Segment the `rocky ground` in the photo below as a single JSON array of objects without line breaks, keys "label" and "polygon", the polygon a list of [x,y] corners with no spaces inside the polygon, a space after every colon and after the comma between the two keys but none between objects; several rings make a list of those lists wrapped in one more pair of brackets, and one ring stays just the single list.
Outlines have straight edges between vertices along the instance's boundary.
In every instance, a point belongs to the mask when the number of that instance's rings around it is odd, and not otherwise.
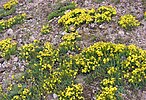
[{"label": "rocky ground", "polygon": [[[76,30],[82,35],[82,45],[83,47],[87,47],[92,44],[99,41],[106,41],[116,43],[123,43],[127,45],[130,44],[134,44],[142,48],[142,49],[146,49],[146,21],[144,21],[143,16],[144,11],[146,11],[146,1],[144,0],[103,0],[103,2],[97,3],[98,0],[72,0],[75,1],[78,5],[78,7],[85,8],[97,8],[102,5],[111,5],[115,7],[117,11],[117,16],[113,17],[113,21],[109,23],[104,23],[100,25],[94,23],[87,25],[83,25]],[[48,14],[56,7],[55,5],[59,2],[66,2],[66,0],[51,0],[19,0],[19,4],[16,11],[12,16],[16,15],[16,14],[25,12],[27,15],[27,20],[22,24],[16,25],[10,29],[8,29],[0,34],[0,40],[8,37],[12,37],[14,39],[13,40],[17,41],[20,46],[26,43],[29,43],[36,39],[43,41],[48,41],[55,45],[56,45],[61,42],[61,38],[64,34],[68,34],[57,24],[57,22],[59,18],[55,18],[49,21],[47,19]],[[15,75],[17,77],[21,76],[22,73],[25,69],[26,64],[22,61],[21,61],[16,55],[11,57],[11,59],[7,61],[2,58],[0,58],[0,81],[3,85],[3,87],[6,87],[8,83],[12,81],[11,75]],[[137,18],[141,23],[141,25],[137,28],[131,31],[127,31],[119,27],[117,23],[120,16],[121,16],[129,13],[135,15]],[[146,89],[142,89],[144,90],[139,90],[135,92],[129,90],[129,97],[125,96],[124,100],[146,100]],[[93,99],[91,94],[98,90],[97,87],[95,90],[95,86],[99,83],[94,82],[89,85],[85,85],[86,90],[85,93],[87,93],[87,100],[90,100],[91,97],[92,99],[91,100],[95,100]],[[41,35],[40,32],[41,26],[48,23],[51,25],[52,29],[49,35]],[[0,7],[6,2],[9,0],[0,0]],[[81,77],[83,76],[78,76]]]}]

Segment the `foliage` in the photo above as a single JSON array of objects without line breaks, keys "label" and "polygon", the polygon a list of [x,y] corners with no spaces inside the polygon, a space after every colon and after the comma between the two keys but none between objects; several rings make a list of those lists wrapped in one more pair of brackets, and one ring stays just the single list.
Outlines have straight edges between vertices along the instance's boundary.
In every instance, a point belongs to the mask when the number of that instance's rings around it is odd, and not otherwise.
[{"label": "foliage", "polygon": [[102,88],[102,91],[99,96],[97,96],[96,100],[117,100],[115,94],[115,93],[117,89],[116,87],[111,86],[109,87]]},{"label": "foliage", "polygon": [[44,35],[49,33],[51,29],[51,27],[47,25],[43,25],[41,29],[41,33]]},{"label": "foliage", "polygon": [[48,20],[50,20],[54,18],[54,17],[63,16],[66,10],[71,10],[75,8],[76,6],[76,4],[74,3],[69,3],[68,5],[64,6],[63,6],[52,12],[48,15]]},{"label": "foliage", "polygon": [[9,10],[13,7],[18,4],[18,1],[16,0],[11,0],[9,1],[3,5],[3,6],[5,10]]},{"label": "foliage", "polygon": [[[83,89],[81,85],[76,84],[75,80],[78,74],[88,75],[94,72],[97,74],[92,77],[100,77],[99,82],[100,80],[100,91],[96,94],[97,100],[115,100],[120,97],[121,92],[119,91],[119,87],[127,85],[134,89],[143,87],[146,81],[146,51],[139,48],[134,45],[127,46],[122,44],[115,44],[107,42],[98,42],[89,47],[85,48],[81,51],[79,45],[81,37],[77,32],[73,33],[67,34],[62,37],[62,42],[55,48],[51,43],[47,42],[43,44],[40,41],[36,40],[32,43],[23,45],[19,50],[19,54],[21,59],[25,60],[27,62],[27,66],[23,76],[13,85],[11,84],[7,89],[6,94],[2,93],[1,95],[4,95],[7,100],[14,100],[19,98],[27,100],[32,99],[46,99],[48,94],[52,94],[53,93],[57,94],[60,100],[65,99],[84,99],[82,93]],[[8,44],[2,43],[4,50],[0,51],[7,51],[6,49],[12,49],[8,46],[12,46],[10,38]],[[96,78],[91,78],[94,79]]]},{"label": "foliage", "polygon": [[1,40],[0,43],[0,56],[6,58],[7,60],[10,56],[11,55],[15,53],[16,51],[16,47],[17,43],[11,40],[13,39],[9,38],[6,38],[8,39]]},{"label": "foliage", "polygon": [[146,10],[144,13],[144,18],[146,21]]},{"label": "foliage", "polygon": [[16,8],[14,7],[13,6],[10,10],[0,9],[0,19],[9,15],[10,15],[16,11]]},{"label": "foliage", "polygon": [[129,30],[134,27],[136,27],[140,25],[140,22],[137,20],[136,19],[133,15],[129,14],[122,16],[121,17],[118,23],[119,23],[119,25],[123,28],[127,30]]},{"label": "foliage", "polygon": [[99,3],[103,2],[105,0],[93,0],[94,2]]},{"label": "foliage", "polygon": [[82,95],[83,91],[82,93],[83,89],[83,88],[81,84],[72,84],[72,85],[67,87],[64,91],[61,92],[59,96],[59,100],[84,100],[84,97]]},{"label": "foliage", "polygon": [[111,21],[112,16],[116,15],[116,11],[115,8],[114,8],[110,6],[103,6],[99,7],[97,11],[99,13],[95,14],[95,19],[97,23],[102,23],[106,21],[108,22]]},{"label": "foliage", "polygon": [[60,24],[64,24],[63,25],[65,28],[67,32],[69,27],[71,25],[77,26],[76,27],[80,25],[85,23],[88,24],[94,22],[101,23],[105,22],[109,22],[110,21],[112,16],[116,14],[116,10],[112,7],[108,6],[102,6],[98,8],[97,11],[94,9],[93,8],[88,10],[86,9],[82,9],[78,8],[71,11],[67,13],[58,20],[59,25]]},{"label": "foliage", "polygon": [[0,20],[0,32],[8,28],[11,28],[13,25],[18,24],[22,22],[23,22],[26,17],[26,14],[24,13],[19,15],[18,15],[8,19],[9,20]]},{"label": "foliage", "polygon": [[64,54],[65,53],[69,52],[67,51],[78,52],[80,49],[78,41],[82,40],[81,39],[81,35],[79,35],[76,31],[75,33],[67,34],[62,37],[63,42],[60,43],[59,48],[59,52]]},{"label": "foliage", "polygon": [[39,42],[38,40],[34,40],[34,42],[32,43],[23,45],[19,50],[20,54],[20,57],[23,59],[28,61],[35,57],[37,54],[36,53],[38,52],[36,52],[39,48],[39,44],[38,46]]}]

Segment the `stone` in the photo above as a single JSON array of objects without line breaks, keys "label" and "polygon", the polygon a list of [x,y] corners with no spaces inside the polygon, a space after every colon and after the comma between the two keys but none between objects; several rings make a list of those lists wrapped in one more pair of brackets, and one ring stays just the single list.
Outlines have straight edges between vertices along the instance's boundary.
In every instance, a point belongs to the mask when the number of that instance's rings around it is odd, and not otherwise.
[{"label": "stone", "polygon": [[12,71],[15,71],[17,69],[16,66],[13,66],[12,69]]},{"label": "stone", "polygon": [[146,91],[143,91],[141,98],[141,100],[146,100]]},{"label": "stone", "polygon": [[74,25],[70,25],[72,26],[69,26],[69,31],[71,32],[75,32],[76,31],[76,27]]},{"label": "stone", "polygon": [[50,94],[47,96],[47,100],[54,100],[53,97],[53,96],[54,95]]},{"label": "stone", "polygon": [[54,99],[57,99],[58,98],[57,94],[54,93],[53,96]]},{"label": "stone", "polygon": [[124,36],[125,32],[124,34],[124,30],[123,32],[122,30],[118,32],[118,35],[123,36]]},{"label": "stone", "polygon": [[4,68],[0,67],[0,73],[2,73],[6,70]]},{"label": "stone", "polygon": [[33,41],[35,40],[35,38],[32,34],[32,36],[30,36],[30,40]]},{"label": "stone", "polygon": [[63,35],[67,34],[67,32],[63,31],[65,32],[62,32],[59,34]]},{"label": "stone", "polygon": [[23,72],[24,71],[24,67],[26,66],[21,66],[21,68],[19,70]]},{"label": "stone", "polygon": [[16,57],[12,60],[15,62],[19,61],[18,60],[18,57]]},{"label": "stone", "polygon": [[8,29],[4,35],[4,38],[11,37],[14,35],[14,31],[10,28],[11,29]]},{"label": "stone", "polygon": [[91,29],[94,29],[96,25],[95,23],[91,23],[90,26]]},{"label": "stone", "polygon": [[0,58],[0,63],[3,63],[4,62],[4,58]]},{"label": "stone", "polygon": [[101,29],[105,29],[105,26],[101,24],[102,25],[99,25],[100,30]]}]

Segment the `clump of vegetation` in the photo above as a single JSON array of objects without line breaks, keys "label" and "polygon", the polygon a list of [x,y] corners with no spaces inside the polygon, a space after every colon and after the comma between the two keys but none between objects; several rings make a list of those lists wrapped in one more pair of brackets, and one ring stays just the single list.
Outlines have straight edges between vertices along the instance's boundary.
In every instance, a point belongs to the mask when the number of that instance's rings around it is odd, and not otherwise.
[{"label": "clump of vegetation", "polygon": [[97,23],[102,23],[106,21],[108,22],[112,20],[112,16],[116,15],[116,11],[115,8],[114,8],[110,6],[103,6],[99,7],[96,14],[95,15],[95,19]]},{"label": "clump of vegetation", "polygon": [[67,13],[58,20],[58,23],[63,25],[65,28],[67,32],[68,30],[70,25],[74,25],[76,27],[80,26],[80,25],[85,23],[88,24],[93,22],[100,23],[107,22],[111,21],[112,16],[116,15],[116,11],[115,8],[108,6],[102,6],[98,8],[97,11],[94,9],[93,8],[88,10],[86,9],[82,9],[78,8]]},{"label": "clump of vegetation", "polygon": [[84,23],[88,24],[94,21],[94,17],[90,15],[95,13],[95,10],[94,9],[88,10],[84,9],[80,9],[78,8],[74,10],[69,12],[60,18],[58,21],[59,24],[63,24],[67,31],[68,29],[68,28],[71,24],[75,26],[77,26]]},{"label": "clump of vegetation", "polygon": [[[19,57],[26,65],[24,72],[19,79],[13,76],[13,83],[10,83],[6,89],[4,90],[0,84],[0,99],[5,100],[44,100],[48,99],[48,95],[52,94],[56,94],[59,100],[85,100],[83,93],[84,89],[82,85],[78,83],[76,79],[78,75],[92,76],[91,78],[86,76],[85,80],[88,80],[88,78],[92,81],[98,78],[99,83],[100,81],[99,90],[94,95],[96,98],[96,100],[119,100],[123,92],[118,88],[123,87],[128,85],[127,89],[128,88],[137,89],[141,88],[145,85],[146,81],[146,50],[143,50],[134,45],[127,46],[123,44],[116,44],[108,42],[98,42],[86,48],[82,49],[80,45],[81,41],[81,35],[75,31],[77,29],[72,29],[73,32],[62,36],[62,41],[56,47],[49,42],[42,43],[38,40],[35,40],[31,43],[23,45],[17,49],[17,43],[12,41],[10,38],[0,41],[0,56],[9,60],[10,56],[17,52]],[[83,24],[95,23],[100,24],[106,22],[110,22],[113,16],[117,13],[115,8],[111,6],[102,6],[97,9],[84,9],[78,8],[74,9],[77,5],[74,3],[70,3],[62,7],[59,7],[54,11],[47,16],[50,21],[53,17],[62,16],[58,21],[58,23],[64,26],[67,32],[69,30],[70,26],[74,26],[76,28]],[[26,18],[26,14],[21,14],[7,20],[0,20],[0,32],[8,28],[10,28],[14,25],[22,22]],[[140,25],[140,23],[134,16],[130,15],[131,14],[122,16],[119,22],[119,25],[127,30]],[[4,10],[8,12],[12,10],[13,8],[18,2],[17,0],[11,0],[4,5]],[[50,26],[44,25],[41,30],[41,34],[47,34],[51,31]],[[65,11],[75,9],[69,12],[64,15]],[[0,14],[2,17],[9,14]],[[104,1],[102,0],[94,0],[97,1]]]},{"label": "clump of vegetation", "polygon": [[62,37],[63,42],[61,42],[59,47],[61,48],[59,48],[60,50],[59,49],[60,53],[68,53],[66,52],[71,51],[76,52],[80,50],[80,45],[79,47],[78,41],[82,40],[81,39],[81,35],[79,35],[76,31],[75,33],[67,34]]},{"label": "clump of vegetation", "polygon": [[6,38],[8,39],[1,40],[0,43],[0,56],[7,59],[11,56],[10,55],[14,54],[16,52],[16,48],[17,44],[16,42],[13,42],[11,38]]},{"label": "clump of vegetation", "polygon": [[39,41],[38,40],[34,40],[34,42],[32,43],[23,45],[19,50],[20,53],[19,54],[21,58],[27,60],[28,61],[35,57],[37,55],[36,52],[36,51],[39,47],[38,43],[39,45]]},{"label": "clump of vegetation", "polygon": [[41,33],[44,35],[48,34],[49,32],[50,34],[51,27],[48,25],[43,25],[41,29]]},{"label": "clump of vegetation", "polygon": [[18,0],[11,0],[9,1],[3,5],[3,6],[5,10],[9,10],[13,7],[18,4]]},{"label": "clump of vegetation", "polygon": [[0,19],[6,16],[13,14],[16,10],[15,6],[14,8],[13,6],[10,10],[0,9]]},{"label": "clump of vegetation", "polygon": [[146,21],[146,10],[144,13],[144,18]]},{"label": "clump of vegetation", "polygon": [[116,94],[117,88],[115,87],[112,86],[108,87],[102,88],[102,92],[98,95],[97,96],[96,100],[117,100],[116,97],[115,92]]},{"label": "clump of vegetation", "polygon": [[131,30],[131,29],[140,25],[140,22],[137,20],[136,19],[133,15],[129,14],[122,16],[121,17],[118,23],[119,23],[119,25],[123,28],[127,30]]},{"label": "clump of vegetation", "polygon": [[84,100],[84,97],[82,96],[83,92],[83,88],[81,84],[71,84],[73,85],[69,86],[64,90],[66,91],[62,91],[59,96],[59,100],[70,100],[68,99],[73,100]]},{"label": "clump of vegetation", "polygon": [[19,15],[18,15],[8,19],[9,20],[0,20],[0,32],[8,28],[11,28],[13,25],[18,24],[24,21],[26,17],[26,14],[24,13]]},{"label": "clump of vegetation", "polygon": [[67,4],[69,5],[63,6],[52,12],[48,15],[48,20],[50,20],[55,17],[63,16],[64,15],[66,10],[70,10],[75,9],[76,5],[74,2],[72,3]]},{"label": "clump of vegetation", "polygon": [[99,3],[103,2],[105,0],[93,0],[94,2]]},{"label": "clump of vegetation", "polygon": [[[43,44],[36,40],[32,43],[22,46],[19,51],[20,58],[27,62],[27,66],[23,76],[18,80],[17,80],[15,84],[9,86],[4,97],[8,100],[15,99],[19,98],[27,100],[32,99],[39,99],[41,98],[46,99],[48,94],[54,93],[58,95],[58,98],[63,99],[84,99],[82,92],[84,90],[82,86],[76,83],[75,79],[79,74],[86,75],[93,74],[94,72],[99,74],[94,76],[93,80],[98,77],[100,77],[99,82],[100,80],[100,91],[98,91],[97,95],[95,94],[97,100],[109,99],[110,100],[115,100],[120,97],[121,91],[119,91],[119,86],[124,86],[128,84],[130,88],[139,88],[143,87],[146,81],[146,51],[139,48],[134,45],[127,46],[122,44],[115,44],[107,42],[98,42],[89,47],[85,48],[81,51],[78,46],[79,41],[81,40],[81,36],[77,33],[71,33],[63,36],[62,39],[63,41],[55,48],[51,43],[47,42]],[[7,51],[6,49],[1,51]],[[5,47],[0,47],[3,48]]]}]

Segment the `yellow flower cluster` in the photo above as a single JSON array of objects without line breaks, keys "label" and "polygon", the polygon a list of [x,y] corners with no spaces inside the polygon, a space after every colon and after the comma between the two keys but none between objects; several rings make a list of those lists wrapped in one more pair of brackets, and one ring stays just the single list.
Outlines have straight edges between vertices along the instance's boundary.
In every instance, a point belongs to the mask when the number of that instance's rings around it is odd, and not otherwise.
[{"label": "yellow flower cluster", "polygon": [[29,98],[27,98],[29,94],[30,97],[31,93],[30,90],[26,88],[24,88],[20,94],[21,95],[17,95],[13,96],[14,97],[10,100],[25,100]]},{"label": "yellow flower cluster", "polygon": [[4,30],[13,26],[13,25],[21,23],[23,20],[24,22],[25,17],[26,19],[26,14],[24,13],[19,15],[12,17],[14,18],[10,18],[7,20],[0,20],[0,32]]},{"label": "yellow flower cluster", "polygon": [[137,20],[136,19],[133,15],[129,14],[122,16],[121,17],[118,23],[119,23],[119,25],[123,28],[127,30],[132,28],[135,27],[139,26],[140,24],[141,23]]},{"label": "yellow flower cluster", "polygon": [[13,42],[11,38],[6,38],[8,39],[1,40],[0,43],[0,56],[5,58],[9,58],[10,56],[11,55],[15,53],[17,44],[16,42]]},{"label": "yellow flower cluster", "polygon": [[115,15],[116,15],[116,10],[113,8],[109,6],[101,6],[103,7],[99,7],[99,10],[98,8],[97,13],[95,9],[92,9],[94,8],[88,10],[86,9],[82,9],[78,8],[71,11],[67,13],[58,20],[59,25],[60,24],[63,24],[66,29],[67,30],[69,29],[67,28],[71,25],[73,25],[77,27],[78,26],[85,23],[88,24],[95,21],[98,23],[101,23],[107,21],[109,22],[110,21],[112,16]]},{"label": "yellow flower cluster", "polygon": [[69,68],[67,68],[64,70],[60,69],[62,68],[58,68],[53,72],[52,72],[48,78],[44,80],[43,86],[44,90],[47,90],[47,93],[57,92],[59,91],[57,91],[59,87],[58,86],[64,81],[70,78],[72,79],[73,77],[74,79],[77,74],[77,70],[73,70]]},{"label": "yellow flower cluster", "polygon": [[112,78],[108,79],[103,79],[101,82],[102,87],[100,88],[102,88],[102,92],[98,94],[96,100],[117,100],[115,95],[117,90],[117,87],[113,86],[115,85],[115,78]]},{"label": "yellow flower cluster", "polygon": [[76,51],[80,50],[79,46],[77,45],[77,41],[81,40],[81,35],[79,35],[76,31],[75,33],[65,34],[62,38],[63,42],[60,43],[59,47],[59,51],[63,53],[65,53],[70,50],[71,51]]},{"label": "yellow flower cluster", "polygon": [[9,10],[14,6],[18,4],[18,0],[11,0],[9,1],[3,5],[3,6],[5,10]]},{"label": "yellow flower cluster", "polygon": [[144,13],[144,18],[146,21],[146,10]]},{"label": "yellow flower cluster", "polygon": [[[78,46],[79,40],[81,40],[81,36],[77,33],[71,33],[63,36],[62,39],[63,42],[58,45],[56,49],[51,43],[47,42],[43,45],[38,41],[36,40],[32,43],[24,45],[20,49],[20,56],[25,60],[29,61],[27,73],[23,79],[28,79],[32,84],[36,84],[38,91],[31,94],[32,98],[38,97],[39,98],[44,97],[48,94],[53,93],[57,94],[60,100],[72,100],[70,99],[77,100],[84,99],[82,95],[83,88],[78,85],[70,85],[76,82],[75,78],[79,73],[84,75],[98,73],[94,78],[101,77],[101,92],[99,92],[97,96],[97,100],[116,100],[119,95],[119,91],[118,86],[122,86],[128,83],[130,86],[139,87],[146,82],[146,50],[143,50],[134,45],[127,46],[123,44],[116,44],[108,42],[98,42],[86,48],[79,52],[75,51]],[[19,94],[30,94],[23,90]],[[69,50],[75,52],[73,55],[68,53]],[[25,99],[31,96],[23,95]],[[17,94],[13,99],[18,99]],[[9,91],[13,90],[10,86]],[[32,90],[37,88],[33,87]],[[5,46],[1,47],[5,49]],[[18,87],[22,87],[20,84]],[[1,50],[4,51],[6,50]]]},{"label": "yellow flower cluster", "polygon": [[72,84],[72,85],[67,87],[64,91],[60,92],[61,93],[57,96],[59,96],[59,100],[84,100],[84,97],[82,96],[83,92],[83,88],[81,84]]},{"label": "yellow flower cluster", "polygon": [[38,45],[39,41],[38,40],[34,40],[34,42],[32,43],[23,45],[20,49],[20,53],[18,54],[20,54],[20,58],[24,59],[28,61],[35,57],[36,57],[37,53],[38,52],[36,52],[39,47]]},{"label": "yellow flower cluster", "polygon": [[57,57],[54,55],[57,55],[57,52],[55,52],[51,44],[52,43],[46,42],[44,45],[43,50],[38,52],[37,57],[39,60],[39,65],[42,66],[42,70],[48,69],[46,70],[51,70],[53,65],[54,65],[55,60],[56,61],[55,57]]},{"label": "yellow flower cluster", "polygon": [[[80,54],[76,55],[75,59],[75,63],[80,69],[82,73],[88,73],[97,69],[100,71],[98,72],[104,72],[101,70],[103,70],[110,76],[121,79],[123,77],[127,80],[132,84],[138,84],[142,82],[144,82],[146,75],[145,77],[146,72],[145,74],[146,69],[145,68],[145,64],[146,60],[145,59],[146,55],[146,51],[139,48],[134,45],[124,46],[126,45],[120,44],[116,44],[101,42],[99,42],[89,47],[84,49]],[[115,65],[116,63],[116,67]]]},{"label": "yellow flower cluster", "polygon": [[113,67],[110,67],[108,71],[106,72],[110,75],[115,74],[117,72],[117,68]]},{"label": "yellow flower cluster", "polygon": [[[74,9],[74,10],[69,12],[60,18],[58,21],[59,24],[63,24],[67,30],[69,26],[69,25],[73,24],[75,26],[79,26],[80,24],[87,23],[87,24],[94,21],[93,16],[90,15],[91,11],[90,10],[82,9],[76,8],[78,9]],[[95,13],[95,11],[92,12]],[[90,9],[93,10],[95,9]]]},{"label": "yellow flower cluster", "polygon": [[117,87],[109,86],[110,87],[106,87],[102,88],[102,92],[97,96],[96,100],[117,100],[115,94],[117,90]]},{"label": "yellow flower cluster", "polygon": [[41,33],[44,34],[44,35],[49,33],[51,29],[51,27],[47,25],[43,25],[41,29]]},{"label": "yellow flower cluster", "polygon": [[102,23],[106,21],[108,22],[111,21],[112,17],[112,16],[116,15],[116,11],[115,8],[114,8],[110,6],[102,6],[100,7],[99,7],[96,14],[95,15],[95,19],[97,23]]},{"label": "yellow flower cluster", "polygon": [[115,83],[115,78],[110,78],[112,79],[103,79],[101,83],[103,86],[107,86],[112,85]]},{"label": "yellow flower cluster", "polygon": [[[136,84],[134,85],[141,83],[139,82],[144,82],[144,81],[146,78],[146,72],[145,74],[146,68],[146,64],[142,65],[142,67],[136,68],[131,72],[127,73],[124,74],[124,78],[129,80],[127,81],[132,84]],[[133,66],[133,68],[134,68],[134,67]]]}]

